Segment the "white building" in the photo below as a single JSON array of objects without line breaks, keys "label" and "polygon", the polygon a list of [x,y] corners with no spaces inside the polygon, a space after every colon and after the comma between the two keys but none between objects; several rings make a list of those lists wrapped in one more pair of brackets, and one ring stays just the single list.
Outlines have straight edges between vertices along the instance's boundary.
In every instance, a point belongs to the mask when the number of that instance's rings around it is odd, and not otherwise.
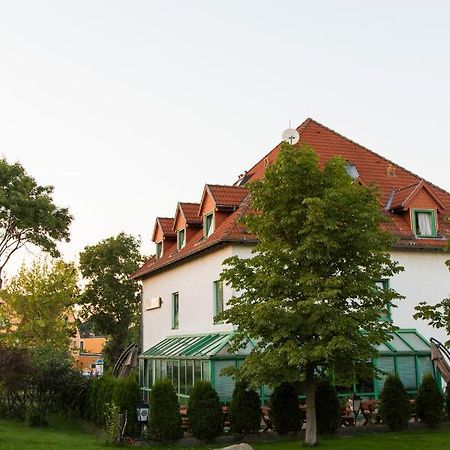
[{"label": "white building", "polygon": [[[233,384],[231,378],[219,376],[220,370],[231,364],[239,364],[245,355],[229,355],[226,350],[233,331],[232,325],[223,323],[215,324],[212,317],[226,305],[226,300],[232,296],[232,290],[218,281],[224,259],[233,255],[248,256],[256,242],[256,237],[248,233],[238,219],[247,211],[247,194],[246,184],[263,176],[265,168],[274,161],[279,150],[278,145],[231,186],[206,185],[199,203],[178,203],[174,218],[157,218],[152,238],[156,245],[156,254],[145,263],[133,277],[142,281],[143,356],[141,354],[141,382],[144,393],[149,390],[154,380],[167,377],[172,379],[182,400],[186,399],[196,378],[210,379],[224,401],[230,397]],[[427,339],[433,336],[444,342],[448,339],[443,331],[431,329],[425,322],[413,320],[414,308],[422,300],[436,303],[450,294],[450,274],[443,262],[450,257],[443,252],[450,230],[450,223],[445,217],[450,213],[450,194],[418,176],[312,120],[308,118],[297,130],[300,136],[298,145],[307,144],[315,149],[323,163],[337,154],[347,160],[349,174],[362,183],[376,185],[380,194],[380,205],[388,220],[384,227],[398,238],[391,252],[392,257],[404,267],[405,271],[384,282],[407,298],[390,312],[393,322],[403,329],[387,346],[381,346],[377,366],[388,371],[397,371],[410,391],[414,392],[424,372],[431,370],[428,345],[421,335]],[[359,393],[377,397],[383,382],[376,380],[368,387],[356,387]]]}]

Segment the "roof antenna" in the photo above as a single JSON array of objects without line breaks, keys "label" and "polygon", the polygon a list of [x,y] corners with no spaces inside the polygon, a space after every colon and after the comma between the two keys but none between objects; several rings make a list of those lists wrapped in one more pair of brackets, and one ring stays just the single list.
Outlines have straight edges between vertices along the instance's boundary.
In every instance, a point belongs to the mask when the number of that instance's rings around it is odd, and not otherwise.
[{"label": "roof antenna", "polygon": [[282,141],[287,142],[291,145],[292,145],[296,144],[299,140],[299,134],[296,129],[291,128],[291,121],[289,118],[289,128],[285,130],[282,134]]}]

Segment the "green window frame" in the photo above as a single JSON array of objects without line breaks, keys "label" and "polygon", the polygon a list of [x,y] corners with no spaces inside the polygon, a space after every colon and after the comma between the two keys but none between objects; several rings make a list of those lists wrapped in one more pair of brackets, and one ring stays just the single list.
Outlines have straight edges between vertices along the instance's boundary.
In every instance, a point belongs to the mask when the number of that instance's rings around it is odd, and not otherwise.
[{"label": "green window frame", "polygon": [[162,256],[163,248],[163,243],[164,242],[160,241],[156,243],[156,258],[158,259]]},{"label": "green window frame", "polygon": [[173,294],[172,292],[172,329],[178,329],[179,327],[179,294],[178,292],[174,292]]},{"label": "green window frame", "polygon": [[182,229],[177,232],[177,246],[178,250],[182,249],[185,245],[185,229]]},{"label": "green window frame", "polygon": [[204,228],[204,237],[208,237],[213,233],[214,229],[214,213],[212,212],[210,213],[205,215],[203,224]]},{"label": "green window frame", "polygon": [[[387,322],[392,321],[391,310],[391,305],[387,306],[387,310],[383,311],[380,315],[380,319],[379,320],[383,322]],[[376,284],[378,288],[384,290],[388,290],[389,288],[389,280],[387,279],[383,279],[379,281]]]},{"label": "green window frame", "polygon": [[[221,280],[217,280],[213,282],[213,289],[214,311],[214,316],[215,316],[223,311],[224,307],[223,283],[223,281]],[[216,322],[219,323],[221,322]]]},{"label": "green window frame", "polygon": [[[431,209],[413,209],[412,214],[413,230],[416,237],[427,238],[432,238],[437,236],[436,222],[435,217],[435,211]],[[419,214],[425,214],[429,216],[430,220],[431,230],[431,234],[425,234],[421,232],[419,224]]]}]

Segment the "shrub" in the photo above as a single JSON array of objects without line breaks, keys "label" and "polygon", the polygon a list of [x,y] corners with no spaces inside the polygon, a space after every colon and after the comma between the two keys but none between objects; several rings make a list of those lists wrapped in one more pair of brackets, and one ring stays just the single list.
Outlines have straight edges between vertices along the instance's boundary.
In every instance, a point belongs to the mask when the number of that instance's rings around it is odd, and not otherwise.
[{"label": "shrub", "polygon": [[138,436],[140,432],[140,428],[136,414],[136,406],[140,401],[141,397],[139,385],[135,376],[132,375],[128,377],[122,377],[114,379],[112,397],[112,402],[119,407],[120,413],[127,411],[127,434],[133,436]]},{"label": "shrub", "polygon": [[113,403],[109,403],[105,405],[105,429],[107,437],[106,442],[107,444],[115,446],[120,444],[122,439],[121,431],[120,408]]},{"label": "shrub", "polygon": [[179,405],[177,396],[173,387],[169,380],[155,382],[151,390],[149,399],[150,405],[149,434],[152,439],[163,441],[173,441],[182,437],[181,420],[179,412]]},{"label": "shrub", "polygon": [[446,385],[445,396],[445,411],[448,419],[449,418],[450,420],[450,384],[448,384]]},{"label": "shrub", "polygon": [[230,417],[231,431],[240,433],[242,432],[251,433],[256,432],[259,430],[261,418],[260,405],[260,399],[258,394],[254,389],[250,389],[245,381],[240,381],[236,383],[229,411]]},{"label": "shrub", "polygon": [[271,408],[270,417],[276,431],[281,435],[290,432],[298,432],[301,426],[301,417],[297,394],[294,386],[290,383],[284,382],[275,388],[270,397],[269,406]]},{"label": "shrub", "polygon": [[416,400],[416,412],[418,417],[422,422],[426,423],[431,427],[437,427],[440,423],[442,419],[444,403],[444,398],[441,392],[431,374],[426,374],[423,378],[422,382],[419,388]]},{"label": "shrub", "polygon": [[193,435],[200,439],[211,440],[220,435],[223,429],[223,413],[218,394],[213,388],[210,382],[203,381],[199,381],[195,383],[191,393],[188,404],[188,414],[189,422]]},{"label": "shrub", "polygon": [[328,379],[322,379],[317,383],[316,392],[316,410],[317,430],[318,434],[333,434],[337,432],[340,422],[340,405],[335,388],[331,384]]},{"label": "shrub", "polygon": [[391,431],[400,431],[407,428],[411,410],[410,403],[405,389],[398,375],[390,374],[385,381],[383,389],[380,395],[381,402],[380,409],[380,414],[384,422]]}]

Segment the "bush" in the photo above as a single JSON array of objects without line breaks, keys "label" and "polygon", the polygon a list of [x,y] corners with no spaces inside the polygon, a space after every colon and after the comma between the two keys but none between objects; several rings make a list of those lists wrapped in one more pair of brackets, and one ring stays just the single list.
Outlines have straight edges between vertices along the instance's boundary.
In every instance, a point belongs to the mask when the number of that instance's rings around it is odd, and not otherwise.
[{"label": "bush", "polygon": [[188,414],[189,422],[193,435],[200,439],[211,440],[220,435],[223,430],[223,413],[218,394],[213,388],[210,382],[203,381],[199,381],[195,383],[191,393],[188,404]]},{"label": "bush", "polygon": [[408,426],[408,422],[410,417],[411,409],[410,403],[405,389],[398,375],[390,374],[385,381],[383,389],[380,395],[381,402],[380,409],[380,414],[384,422],[391,431],[400,431],[406,429]]},{"label": "bush", "polygon": [[426,374],[423,378],[422,382],[419,388],[416,400],[416,410],[417,416],[422,422],[426,423],[431,427],[437,427],[440,423],[442,419],[444,403],[444,398],[441,392],[431,374]]},{"label": "bush", "polygon": [[243,432],[248,433],[256,432],[259,430],[261,418],[260,405],[260,399],[258,394],[254,389],[250,389],[245,381],[240,381],[236,383],[229,411],[230,417],[231,431],[239,433]]},{"label": "bush", "polygon": [[445,411],[448,419],[450,419],[450,384],[448,384],[446,385],[445,396]]},{"label": "bush", "polygon": [[179,405],[177,396],[173,387],[169,380],[162,380],[154,383],[150,393],[150,407],[149,434],[152,439],[163,441],[173,441],[182,437],[181,420],[179,412]]},{"label": "bush", "polygon": [[290,383],[284,382],[275,388],[270,397],[269,406],[271,408],[270,417],[276,431],[281,435],[286,434],[289,432],[298,432],[301,427],[301,417],[297,394],[294,386]]},{"label": "bush", "polygon": [[105,405],[105,429],[107,438],[106,443],[113,446],[118,446],[122,440],[121,431],[120,408],[113,403],[109,403]]},{"label": "bush", "polygon": [[331,384],[328,379],[322,379],[317,383],[316,392],[316,410],[317,430],[318,434],[333,434],[337,432],[340,424],[340,411],[341,409],[335,388]]},{"label": "bush", "polygon": [[138,436],[140,432],[140,427],[136,413],[136,407],[141,399],[141,395],[139,385],[135,376],[133,374],[128,377],[122,377],[114,379],[114,383],[112,395],[112,402],[119,407],[120,413],[124,414],[127,410],[127,434],[133,436]]}]

